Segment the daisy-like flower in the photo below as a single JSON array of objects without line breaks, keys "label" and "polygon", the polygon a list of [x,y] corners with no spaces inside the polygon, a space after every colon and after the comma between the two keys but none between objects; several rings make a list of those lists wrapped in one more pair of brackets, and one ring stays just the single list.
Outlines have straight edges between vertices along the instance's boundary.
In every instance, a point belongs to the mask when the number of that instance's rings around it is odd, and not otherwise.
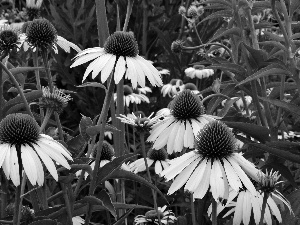
[{"label": "daisy-like flower", "polygon": [[34,19],[36,19],[40,17],[40,9],[43,2],[43,0],[26,0],[26,15],[27,15],[29,20],[32,21]]},{"label": "daisy-like flower", "polygon": [[[230,99],[235,99],[240,98],[235,102],[236,104],[239,109],[244,110],[245,106],[244,108],[244,104],[241,98],[237,97],[234,97]],[[245,100],[248,107],[252,102],[252,97],[250,96],[245,96]],[[225,100],[227,99],[223,100],[221,104],[223,105],[221,106],[225,106],[225,104],[227,100]]]},{"label": "daisy-like flower", "polygon": [[[260,191],[256,191],[255,196],[247,190],[243,190],[238,192],[231,190],[229,194],[229,198],[225,206],[218,202],[217,211],[217,215],[221,212],[226,208],[232,208],[222,217],[224,218],[234,213],[233,220],[233,225],[239,225],[241,224],[246,225],[250,224],[251,216],[253,216],[255,224],[257,225],[260,223],[262,208],[263,203],[264,193]],[[278,203],[286,205],[291,213],[292,211],[291,206],[289,202],[280,194],[280,195],[274,193],[268,196],[264,216],[264,222],[268,225],[272,225],[272,216],[276,216],[275,217],[279,223],[282,223],[282,219],[280,211],[278,207]],[[208,215],[212,214],[211,213],[211,205],[208,211]]]},{"label": "daisy-like flower", "polygon": [[150,88],[146,86],[145,87],[137,88],[137,90],[139,94],[143,94],[152,93],[152,92],[151,88]]},{"label": "daisy-like flower", "polygon": [[127,115],[127,116],[120,114],[120,117],[116,117],[121,120],[121,122],[131,125],[135,128],[137,132],[147,132],[152,128],[150,127],[158,121],[159,121],[159,117],[152,117],[153,113],[148,117],[143,116],[140,114],[141,115],[137,115],[134,113],[130,114]]},{"label": "daisy-like flower", "polygon": [[0,53],[1,51],[2,55],[6,55],[10,53],[10,51],[18,47],[19,41],[18,32],[10,27],[9,25],[2,25],[4,26],[0,26]]},{"label": "daisy-like flower", "polygon": [[193,78],[197,77],[199,79],[207,78],[213,75],[214,74],[214,70],[210,69],[205,69],[204,66],[200,65],[195,65],[192,67],[188,67],[190,68],[185,69],[185,74],[189,77],[193,79]]},{"label": "daisy-like flower", "polygon": [[108,37],[103,48],[97,47],[87,49],[79,53],[75,58],[75,62],[71,66],[71,68],[80,65],[89,61],[94,60],[87,68],[83,78],[83,82],[92,71],[92,78],[95,78],[101,71],[101,82],[104,83],[108,78],[112,71],[114,71],[114,78],[115,84],[118,84],[125,74],[125,78],[131,80],[133,88],[136,88],[138,83],[141,87],[145,87],[145,77],[147,77],[152,86],[162,86],[161,76],[155,67],[148,61],[138,55],[138,45],[132,33],[130,32],[117,31]]},{"label": "daisy-like flower", "polygon": [[173,99],[169,105],[170,113],[166,112],[164,114],[165,118],[152,126],[151,134],[146,141],[154,142],[153,147],[155,149],[160,149],[167,145],[167,150],[168,154],[172,154],[174,152],[182,152],[183,147],[190,148],[194,148],[194,138],[203,127],[207,123],[214,120],[216,117],[209,115],[204,114],[204,107],[199,97],[191,92],[190,90],[185,90],[180,93]]},{"label": "daisy-like flower", "polygon": [[45,19],[35,19],[35,20],[28,22],[23,25],[22,31],[24,32],[19,37],[21,41],[21,46],[22,44],[25,52],[31,47],[35,52],[37,48],[42,51],[46,51],[48,49],[53,49],[56,54],[58,53],[57,45],[61,47],[64,51],[69,53],[71,48],[77,51],[77,52],[81,52],[81,49],[75,44],[68,41],[64,38],[58,35],[56,30],[52,23]]},{"label": "daisy-like flower", "polygon": [[58,88],[54,86],[52,94],[49,87],[42,87],[42,90],[43,94],[41,98],[40,105],[43,108],[47,110],[47,109],[51,111],[51,113],[53,112],[57,112],[59,115],[67,105],[70,100],[72,99],[70,95],[69,94],[65,94],[63,90]]},{"label": "daisy-like flower", "polygon": [[[124,85],[124,97],[123,95],[124,102],[124,106],[125,106],[129,107],[130,103],[141,104],[143,102],[150,103],[149,98],[145,95],[141,93],[134,93],[132,88],[130,86],[126,85]],[[114,93],[114,99],[116,102],[117,98],[117,93]]]},{"label": "daisy-like flower", "polygon": [[[159,150],[150,149],[147,154],[147,158],[146,158],[148,166],[150,167],[153,165],[154,165],[155,173],[158,175],[165,169],[169,167],[169,164],[168,155],[165,149],[163,148]],[[146,166],[145,163],[144,158],[141,158],[133,162],[129,165],[131,171],[135,173],[141,172],[146,170]]]},{"label": "daisy-like flower", "polygon": [[168,194],[172,194],[183,186],[186,191],[193,193],[194,198],[201,199],[205,196],[206,192],[210,190],[214,199],[218,202],[220,198],[224,199],[228,199],[229,187],[236,191],[244,187],[250,191],[254,196],[256,192],[256,189],[246,174],[250,175],[256,181],[258,169],[240,154],[235,152],[236,148],[236,140],[230,129],[223,123],[217,120],[215,120],[207,124],[197,135],[195,143],[195,150],[187,153],[175,159],[170,161],[170,166],[160,174],[168,180],[175,179],[169,189]]},{"label": "daisy-like flower", "polygon": [[169,84],[164,85],[161,90],[162,95],[163,93],[163,97],[164,97],[168,94],[169,97],[172,97],[180,92],[184,89],[184,86],[182,80],[178,79],[172,79]]},{"label": "daisy-like flower", "polygon": [[134,225],[150,225],[154,224],[158,225],[159,224],[158,217],[160,218],[162,224],[167,224],[174,223],[177,219],[172,211],[173,210],[166,210],[167,206],[162,206],[164,207],[158,207],[159,215],[158,215],[156,210],[151,210],[145,213],[147,214],[143,215],[139,215],[134,218]]},{"label": "daisy-like flower", "polygon": [[20,171],[22,167],[32,185],[38,184],[40,187],[44,182],[44,171],[42,163],[43,162],[50,173],[57,182],[58,178],[58,174],[53,160],[69,170],[70,168],[67,159],[72,161],[72,157],[66,148],[58,142],[51,138],[50,136],[39,133],[39,126],[33,118],[26,114],[19,114],[11,114],[5,117],[0,123],[0,146],[1,150],[0,159],[0,167],[2,166],[7,179],[11,179],[15,186],[20,185]]}]

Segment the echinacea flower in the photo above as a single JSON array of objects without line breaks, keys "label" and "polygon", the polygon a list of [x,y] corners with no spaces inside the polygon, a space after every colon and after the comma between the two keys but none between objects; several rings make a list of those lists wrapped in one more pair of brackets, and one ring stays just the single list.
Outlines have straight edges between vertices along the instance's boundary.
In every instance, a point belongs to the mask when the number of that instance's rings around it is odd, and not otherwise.
[{"label": "echinacea flower", "polygon": [[57,182],[58,178],[56,167],[53,160],[69,170],[70,166],[66,159],[67,159],[72,161],[72,157],[66,148],[58,142],[53,139],[49,136],[44,134],[40,134],[38,125],[34,119],[28,115],[19,113],[17,114],[10,114],[3,119],[0,123],[0,146],[1,150],[0,159],[0,167],[2,167],[7,179],[11,179],[15,186],[20,185],[20,172],[23,166],[24,171],[32,185],[38,184],[40,187],[44,182],[44,170],[41,161],[44,163],[49,172]]},{"label": "echinacea flower", "polygon": [[[134,93],[132,88],[130,86],[126,85],[124,85],[124,97],[123,95],[124,102],[124,106],[125,106],[129,107],[130,103],[141,104],[141,102],[143,102],[150,103],[149,99],[146,95],[139,93]],[[117,99],[117,93],[115,93],[114,96],[114,101],[118,100]]]},{"label": "echinacea flower", "polygon": [[139,215],[134,218],[134,225],[147,225],[154,224],[158,225],[159,223],[158,218],[160,218],[162,224],[167,224],[174,223],[177,219],[172,211],[173,210],[166,210],[167,206],[162,206],[164,207],[158,207],[159,215],[158,215],[156,210],[151,210],[145,213],[147,214],[143,215]]},{"label": "echinacea flower", "polygon": [[64,38],[58,35],[56,30],[52,23],[45,19],[35,19],[35,20],[27,22],[24,24],[22,29],[24,33],[22,33],[19,37],[21,41],[21,46],[22,44],[25,52],[31,47],[35,52],[37,48],[41,51],[45,51],[48,49],[53,49],[56,54],[58,53],[57,45],[61,47],[65,52],[69,53],[71,48],[77,51],[77,52],[81,52],[81,49],[75,44],[68,41]]},{"label": "echinacea flower", "polygon": [[[264,195],[261,191],[256,191],[255,195],[244,189],[238,192],[231,190],[229,194],[229,197],[225,206],[218,202],[217,211],[217,215],[225,209],[229,209],[223,217],[224,218],[234,213],[233,218],[233,225],[238,225],[242,224],[245,225],[249,225],[252,215],[256,225],[260,224],[261,215]],[[272,196],[268,196],[266,205],[264,217],[264,222],[268,225],[272,225],[272,216],[276,216],[275,217],[279,223],[282,223],[282,219],[280,211],[277,205],[279,201],[285,204],[292,213],[292,210],[289,202],[285,198],[283,202],[281,198],[277,198],[277,194]],[[208,211],[208,215],[212,214],[211,213],[211,205]]]},{"label": "echinacea flower", "polygon": [[18,47],[19,41],[18,32],[14,29],[13,29],[8,25],[4,25],[0,27],[0,51],[2,54],[4,56],[10,53],[10,51]]},{"label": "echinacea flower", "polygon": [[43,0],[26,0],[26,14],[31,22],[34,19],[36,19],[40,17],[40,9],[43,2]]},{"label": "echinacea flower", "polygon": [[236,191],[244,187],[255,195],[256,189],[246,174],[248,174],[252,179],[257,180],[257,175],[258,169],[240,154],[235,152],[236,148],[236,140],[230,129],[223,123],[217,120],[215,120],[207,124],[197,135],[195,143],[195,150],[187,153],[170,161],[170,166],[160,174],[168,180],[175,179],[169,189],[168,194],[172,194],[184,185],[184,190],[193,193],[194,198],[201,199],[205,196],[209,189],[213,197],[218,202],[220,198],[224,199],[228,199],[229,187]]},{"label": "echinacea flower", "polygon": [[169,116],[165,111],[165,118],[153,125],[150,135],[147,140],[153,142],[153,149],[160,149],[167,145],[167,150],[168,154],[175,152],[182,152],[183,147],[190,148],[194,148],[194,138],[207,122],[214,121],[216,117],[210,115],[206,115],[204,112],[205,110],[200,98],[189,90],[184,90],[175,97],[169,105],[170,112]]},{"label": "echinacea flower", "polygon": [[[165,169],[169,167],[169,164],[168,155],[165,149],[163,148],[159,150],[150,149],[149,151],[148,151],[146,160],[147,160],[148,167],[154,166],[155,173],[158,175]],[[135,173],[138,173],[146,170],[146,166],[145,163],[144,158],[140,158],[130,164],[129,165],[131,171]]]},{"label": "echinacea flower", "polygon": [[150,130],[152,125],[159,121],[159,118],[157,117],[152,117],[153,113],[148,117],[143,116],[139,115],[138,116],[133,113],[132,114],[128,114],[127,116],[120,114],[120,117],[116,117],[121,120],[121,122],[128,124],[134,127],[139,133],[142,132],[146,132]]},{"label": "echinacea flower", "polygon": [[137,43],[132,33],[131,32],[117,31],[109,36],[105,43],[103,48],[99,47],[89,48],[81,52],[75,56],[75,62],[71,66],[71,68],[85,63],[89,61],[94,60],[87,68],[83,77],[83,82],[92,71],[92,78],[94,79],[101,72],[101,82],[104,83],[108,78],[112,71],[114,71],[114,78],[115,84],[118,84],[125,74],[125,78],[131,80],[132,87],[136,88],[138,84],[142,87],[145,87],[145,77],[147,77],[152,86],[162,86],[161,76],[155,67],[148,61],[138,55],[139,52]]},{"label": "echinacea flower", "polygon": [[70,100],[72,99],[70,95],[69,94],[65,94],[63,90],[58,88],[54,86],[52,94],[49,87],[42,87],[42,88],[43,95],[42,95],[39,105],[40,103],[41,108],[47,109],[51,111],[51,113],[53,112],[57,112],[59,115],[67,105]]},{"label": "echinacea flower", "polygon": [[193,78],[197,77],[199,79],[207,78],[213,75],[214,73],[215,72],[211,69],[205,69],[204,66],[200,65],[195,65],[192,67],[188,67],[190,68],[185,69],[185,74],[189,77],[193,79]]},{"label": "echinacea flower", "polygon": [[184,86],[182,80],[178,79],[172,79],[169,84],[164,85],[161,90],[162,95],[163,93],[163,97],[164,97],[168,94],[169,97],[172,97],[180,92],[184,89]]}]

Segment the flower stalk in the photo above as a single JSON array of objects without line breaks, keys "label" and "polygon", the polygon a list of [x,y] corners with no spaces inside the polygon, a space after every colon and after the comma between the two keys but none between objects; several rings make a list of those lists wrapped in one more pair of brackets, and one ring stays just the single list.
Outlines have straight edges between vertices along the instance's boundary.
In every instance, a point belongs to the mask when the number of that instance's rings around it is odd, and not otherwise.
[{"label": "flower stalk", "polygon": [[265,192],[264,193],[263,201],[262,206],[262,208],[260,222],[259,224],[261,225],[265,224],[263,223],[264,217],[264,216],[267,204],[267,200],[269,196],[269,194]]}]

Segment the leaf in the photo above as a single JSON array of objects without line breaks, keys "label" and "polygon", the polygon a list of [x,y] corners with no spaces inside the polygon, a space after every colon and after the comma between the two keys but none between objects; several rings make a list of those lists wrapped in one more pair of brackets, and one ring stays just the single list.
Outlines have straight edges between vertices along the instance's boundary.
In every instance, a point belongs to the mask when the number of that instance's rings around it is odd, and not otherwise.
[{"label": "leaf", "polygon": [[113,160],[105,165],[101,168],[99,169],[97,179],[98,177],[97,183],[100,184],[104,182],[104,181],[108,179],[109,175],[115,171],[116,169],[120,168],[123,163],[127,160],[131,158],[135,157],[139,154],[126,154],[126,155],[118,157]]},{"label": "leaf", "polygon": [[[86,129],[86,133],[90,136],[92,137],[98,134],[99,133],[100,133],[102,125],[94,125],[96,126],[91,126]],[[119,130],[115,127],[111,125],[107,124],[105,126],[105,131],[121,131]]]},{"label": "leaf", "polygon": [[[7,112],[8,109],[14,105],[21,103],[23,103],[21,96],[18,96],[8,101],[4,104],[3,111],[4,116],[6,111]],[[32,91],[24,94],[24,95],[27,101],[30,102],[43,96],[41,95],[43,94],[41,90],[34,90]]]},{"label": "leaf", "polygon": [[83,136],[79,134],[80,135],[78,135],[74,137],[70,140],[67,143],[68,149],[74,153],[78,154],[87,143],[87,141]]},{"label": "leaf", "polygon": [[85,117],[87,116],[82,115],[82,118],[79,124],[79,130],[82,137],[87,141],[91,138],[90,137],[86,132],[86,129],[94,124],[93,123],[93,122],[91,118],[89,117]]},{"label": "leaf", "polygon": [[224,36],[231,35],[233,35],[240,36],[241,32],[240,28],[236,27],[232,27],[234,28],[227,29],[222,33],[215,36],[213,36],[213,38],[209,40],[209,43],[214,41],[215,40],[220,38]]},{"label": "leaf", "polygon": [[106,90],[106,88],[103,84],[96,82],[87,82],[85,83],[81,84],[83,85],[79,85],[76,87],[98,87],[102,88]]},{"label": "leaf", "polygon": [[45,219],[37,221],[36,221],[29,224],[30,225],[57,225],[57,222],[53,220],[49,219]]},{"label": "leaf", "polygon": [[280,36],[274,33],[267,31],[263,31],[265,35],[271,39],[280,43],[280,42],[284,42],[285,40],[283,36]]},{"label": "leaf", "polygon": [[289,152],[280,150],[276,148],[270,147],[264,144],[254,143],[250,143],[249,146],[252,146],[260,150],[265,152],[269,152],[269,153],[277,156],[286,160],[288,160],[292,162],[300,163],[300,155],[293,154]]},{"label": "leaf", "polygon": [[215,12],[211,14],[202,20],[200,23],[202,23],[207,20],[215,19],[219,19],[225,17],[232,17],[233,15],[233,14],[232,10],[222,10]]},{"label": "leaf", "polygon": [[294,213],[290,213],[290,211],[289,211],[286,206],[285,209],[282,213],[282,220],[284,221],[284,225],[299,225],[300,221],[300,190],[296,190],[290,194],[286,197],[289,202],[291,205],[293,212]]},{"label": "leaf", "polygon": [[163,199],[168,203],[167,199],[166,198],[162,192],[154,185],[142,177],[130,171],[126,171],[122,169],[117,169],[119,170],[116,170],[108,176],[108,179],[123,179],[135,181],[139,183],[143,184],[148,187],[154,190],[159,194],[160,194]]},{"label": "leaf", "polygon": [[280,163],[273,162],[271,163],[266,164],[260,169],[264,169],[265,168],[269,170],[269,172],[271,168],[272,169],[276,171],[279,171],[279,175],[280,174],[288,180],[294,188],[298,188],[298,186],[292,174],[288,168],[284,165]]},{"label": "leaf", "polygon": [[300,154],[299,149],[300,151],[300,143],[296,142],[284,141],[281,140],[279,141],[266,142],[265,144],[271,147],[273,147],[284,150],[284,151],[288,151],[295,154]]},{"label": "leaf", "polygon": [[269,102],[269,103],[284,109],[290,112],[299,116],[300,116],[300,107],[292,103],[285,102],[280,100],[275,99],[271,99],[264,97],[260,97],[258,98],[264,101]]},{"label": "leaf", "polygon": [[92,205],[101,205],[105,207],[115,218],[117,217],[115,208],[114,207],[109,196],[106,192],[107,191],[103,190],[98,194],[99,196],[99,198],[98,198],[94,196],[86,196],[81,200],[84,202],[86,202]]},{"label": "leaf", "polygon": [[286,51],[286,47],[284,45],[277,41],[266,41],[262,42],[259,42],[259,44],[264,46],[267,45],[271,45],[280,49],[284,51]]},{"label": "leaf", "polygon": [[224,108],[218,113],[219,118],[220,117],[224,117],[235,102],[239,100],[239,98],[234,98],[232,99],[228,99],[226,100]]},{"label": "leaf", "polygon": [[17,68],[13,68],[9,70],[13,75],[17,75],[18,74],[27,72],[31,71],[44,69],[44,67],[15,67]]},{"label": "leaf", "polygon": [[264,61],[266,61],[268,56],[266,52],[262,50],[257,50],[249,46],[244,43],[242,43],[243,45],[247,50],[250,54],[249,59],[249,63],[251,64],[252,68],[260,68],[263,64],[264,66]]},{"label": "leaf", "polygon": [[224,63],[220,64],[214,64],[204,68],[209,69],[215,69],[226,70],[230,71],[234,73],[245,74],[247,71],[244,69],[245,68],[237,64],[231,63]]},{"label": "leaf", "polygon": [[231,5],[228,1],[220,0],[207,0],[202,3],[204,4],[220,4],[231,8],[232,7],[232,3]]},{"label": "leaf", "polygon": [[123,220],[124,222],[125,220],[133,210],[133,208],[129,210],[119,218],[117,222],[112,225],[119,225],[123,224]]},{"label": "leaf", "polygon": [[266,128],[258,125],[248,123],[238,122],[233,122],[223,121],[225,124],[232,128],[237,129],[246,134],[263,143],[270,140],[270,133],[269,129]]},{"label": "leaf", "polygon": [[287,70],[279,68],[274,68],[274,67],[278,66],[274,64],[275,65],[270,65],[262,69],[261,69],[255,73],[251,75],[244,80],[237,84],[237,86],[239,86],[251,81],[258,79],[265,76],[272,75],[291,75],[291,73]]},{"label": "leaf", "polygon": [[289,10],[289,15],[291,19],[294,13],[300,6],[300,1],[298,0],[291,0]]}]

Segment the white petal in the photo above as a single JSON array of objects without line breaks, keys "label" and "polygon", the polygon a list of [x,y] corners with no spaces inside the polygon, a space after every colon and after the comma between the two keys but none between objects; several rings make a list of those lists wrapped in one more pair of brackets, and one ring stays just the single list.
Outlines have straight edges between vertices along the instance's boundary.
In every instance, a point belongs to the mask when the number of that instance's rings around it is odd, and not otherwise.
[{"label": "white petal", "polygon": [[1,151],[0,158],[0,169],[5,159],[7,152],[10,151],[10,147],[9,144],[1,144],[0,147]]},{"label": "white petal", "polygon": [[[204,176],[205,169],[207,165],[207,160],[205,159],[201,161],[190,177],[185,186],[184,189],[189,191],[193,193],[197,187],[198,187],[200,182],[202,182],[202,180]],[[209,175],[207,178],[209,179]]]},{"label": "white petal", "polygon": [[33,159],[35,162],[37,169],[37,182],[39,186],[42,186],[44,182],[44,171],[43,166],[40,160],[40,159],[35,151],[31,148],[30,150],[32,150],[31,155]]},{"label": "white petal", "polygon": [[107,63],[112,56],[111,54],[106,54],[104,55],[103,55],[95,60],[94,61],[93,63],[95,63],[92,74],[92,77],[93,79],[100,73]]},{"label": "white petal", "polygon": [[245,192],[243,191],[241,192],[240,192],[238,196],[236,205],[235,210],[233,221],[233,225],[240,225],[242,221],[243,215],[243,204],[244,196]]},{"label": "white petal", "polygon": [[143,67],[141,66],[137,59],[133,58],[131,58],[131,60],[133,63],[137,72],[138,72],[137,79],[138,84],[142,87],[145,87],[145,75]]},{"label": "white petal", "polygon": [[15,186],[19,186],[20,185],[20,181],[19,166],[17,152],[15,146],[13,146],[15,145],[11,146],[10,163],[10,177]]},{"label": "white petal", "polygon": [[246,191],[247,195],[251,197],[251,201],[254,217],[255,223],[258,224],[259,224],[261,216],[261,206],[260,206],[258,197],[254,196],[248,191]]},{"label": "white petal", "polygon": [[181,152],[183,148],[184,138],[185,131],[185,127],[184,122],[180,122],[180,125],[175,138],[174,143],[174,147],[173,147],[175,152]]},{"label": "white petal", "polygon": [[112,72],[115,65],[116,60],[116,56],[112,55],[112,56],[107,62],[103,68],[101,72],[101,82],[104,83],[108,78]]},{"label": "white petal", "polygon": [[126,71],[126,67],[125,69],[126,64],[124,58],[124,57],[120,56],[122,57],[119,57],[117,62],[116,65],[114,75],[115,84],[118,84],[123,77]]},{"label": "white petal", "polygon": [[29,145],[26,145],[21,147],[21,156],[24,169],[27,176],[32,185],[35,185],[37,181],[37,168],[34,160],[31,155],[31,151],[33,151]]},{"label": "white petal", "polygon": [[9,144],[8,147],[9,145],[9,149],[6,153],[6,156],[4,162],[2,166],[3,168],[3,170],[8,180],[10,177],[10,167],[11,161],[10,163],[11,148]]},{"label": "white petal", "polygon": [[172,194],[183,186],[187,181],[191,175],[197,165],[198,165],[199,161],[197,160],[194,161],[182,171],[179,174],[173,182],[170,187],[168,191],[168,194]]},{"label": "white petal", "polygon": [[232,159],[233,157],[235,160],[240,166],[250,177],[256,181],[258,181],[258,176],[259,171],[255,166],[254,164],[250,162],[241,155],[237,153],[232,155]]},{"label": "white petal", "polygon": [[213,165],[212,163],[212,168],[211,172],[210,181],[211,190],[213,197],[217,202],[219,198],[219,197],[223,197],[224,193],[224,181],[222,178],[222,172],[220,166],[221,165],[219,161],[220,160],[214,160]]},{"label": "white petal", "polygon": [[228,181],[230,185],[233,189],[234,190],[238,192],[241,187],[242,187],[242,183],[241,183],[240,179],[233,168],[232,167],[230,163],[225,159],[223,161],[225,171]]},{"label": "white petal", "polygon": [[69,67],[72,68],[85,63],[99,57],[104,54],[102,51],[100,52],[96,52],[87,54],[79,57],[75,59],[75,62]]},{"label": "white petal", "polygon": [[140,80],[139,75],[135,67],[133,62],[132,61],[131,57],[126,57],[127,68],[125,77],[126,77],[131,80],[132,86],[135,89],[137,86],[138,80],[139,78]]},{"label": "white petal", "polygon": [[194,144],[194,136],[193,132],[192,127],[189,121],[186,121],[185,125],[186,125],[185,129],[184,138],[184,147],[191,148],[193,148]]},{"label": "white petal", "polygon": [[66,157],[69,160],[73,161],[72,156],[71,158],[71,153],[61,144],[53,139],[50,139],[45,136],[42,136],[37,143],[38,145],[41,141],[42,142],[54,148],[55,148],[55,152],[59,153]]},{"label": "white petal", "polygon": [[155,172],[156,174],[160,174],[162,171],[162,166],[160,161],[156,161],[155,166]]},{"label": "white petal", "polygon": [[250,221],[251,213],[251,197],[248,195],[252,195],[248,192],[245,192],[243,202],[243,221],[244,225],[248,225]]},{"label": "white petal", "polygon": [[[136,57],[140,59],[138,60],[143,63],[149,72],[150,73],[146,73],[146,75],[150,82],[153,86],[162,86],[163,84],[160,73],[158,71],[150,62],[139,56]],[[152,79],[152,84],[151,82]]]},{"label": "white petal", "polygon": [[[174,122],[171,126],[170,124],[169,130],[166,130],[166,134],[168,132],[169,135],[167,143],[167,150],[168,154],[172,154],[174,149],[174,144],[175,146],[177,139],[176,141],[176,136],[181,124],[181,122],[179,121]],[[163,133],[162,136],[164,135]]]},{"label": "white petal", "polygon": [[194,192],[194,197],[197,198],[202,199],[205,195],[209,187],[209,178],[211,175],[211,161],[209,160],[208,159],[207,164],[205,170],[203,174],[205,174],[201,180],[199,185],[196,189],[195,194]]},{"label": "white petal", "polygon": [[281,213],[278,208],[276,204],[272,198],[270,196],[267,200],[267,204],[268,204],[271,210],[273,215],[274,215],[280,224],[282,221]]},{"label": "white petal", "polygon": [[70,47],[71,47],[78,52],[81,52],[81,49],[75,44],[66,40],[66,39],[60,36],[57,36],[57,44],[67,52],[69,53],[70,51]]}]

